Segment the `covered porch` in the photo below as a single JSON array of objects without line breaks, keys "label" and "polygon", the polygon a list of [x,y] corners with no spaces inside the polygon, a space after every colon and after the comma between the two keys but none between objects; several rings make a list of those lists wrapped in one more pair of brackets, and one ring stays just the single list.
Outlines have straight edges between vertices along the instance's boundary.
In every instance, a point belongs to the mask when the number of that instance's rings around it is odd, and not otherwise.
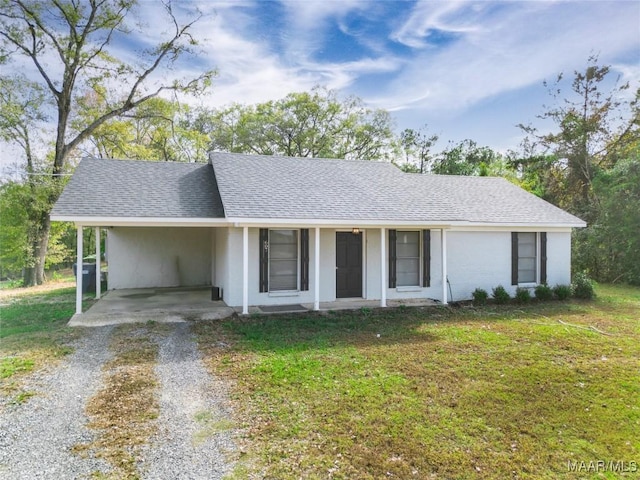
[{"label": "covered porch", "polygon": [[[265,296],[257,298],[254,291],[250,297],[251,286],[256,282],[255,259],[251,255],[258,248],[257,227],[237,224],[226,229],[238,232],[223,241],[215,240],[218,225],[206,224],[182,226],[200,231],[213,228],[210,243],[204,242],[203,247],[210,259],[201,258],[200,262],[211,263],[203,269],[211,269],[210,276],[196,284],[173,283],[156,285],[154,290],[161,291],[163,287],[185,287],[202,286],[206,303],[202,308],[211,307],[210,286],[216,284],[226,288],[224,299],[241,314],[268,313],[267,309],[261,310],[259,304],[281,304],[286,312],[286,304],[298,302],[306,310],[330,310],[346,308],[381,307],[412,304],[416,301],[420,304],[435,304],[433,300],[426,298],[416,290],[410,291],[419,294],[409,302],[405,291],[404,299],[399,300],[395,289],[388,285],[389,248],[387,244],[390,231],[385,225],[371,225],[350,229],[359,236],[366,232],[365,241],[376,247],[370,249],[364,248],[363,282],[376,288],[378,293],[364,294],[359,298],[348,299],[332,298],[323,291],[335,275],[336,253],[330,244],[337,233],[346,231],[343,225],[305,226],[311,241],[306,269],[309,273],[308,292],[299,298],[280,299],[276,302]],[[96,288],[96,300],[102,297],[98,275],[101,269],[101,226],[77,224],[77,256],[79,265],[84,254],[83,237],[83,228],[95,228]],[[132,276],[139,275],[140,268],[135,265],[145,250],[144,245],[157,244],[158,240],[152,232],[135,244],[137,251],[127,257],[125,271]],[[438,268],[441,279],[447,279],[447,229],[442,227],[434,232],[439,237]],[[119,290],[140,287],[145,290],[154,284],[110,285],[112,297],[119,297],[123,308],[136,292],[123,293]],[[447,282],[443,280],[428,297],[444,304],[448,301]],[[175,248],[185,249],[191,255],[190,264],[198,261],[197,251],[191,243],[172,239]],[[76,318],[82,314],[82,304],[83,278],[81,274],[77,278],[76,307]],[[168,227],[164,222],[145,228],[161,233],[160,227]],[[222,268],[226,275],[217,275],[216,263]],[[231,255],[228,249],[234,249],[237,254]],[[150,292],[139,292],[142,298]],[[233,298],[226,296],[231,291]],[[156,292],[149,297],[158,297]],[[197,305],[201,301],[193,298]],[[159,267],[159,273],[166,271]],[[216,257],[223,259],[218,263]],[[228,280],[231,275],[233,283]]]},{"label": "covered porch", "polygon": [[[195,288],[170,288],[126,289],[110,291],[100,297],[102,298],[81,315],[74,315],[69,322],[69,326],[78,326],[93,327],[117,324],[154,322],[159,323],[178,323],[190,321],[218,320],[242,313],[242,307],[229,307],[225,302],[211,300],[211,289],[205,287]],[[344,310],[352,310],[380,308],[379,300],[348,299],[331,302],[321,302],[317,310],[322,312]],[[276,314],[314,312],[314,304],[288,304],[275,306],[249,306],[249,314]],[[417,299],[413,300],[388,300],[388,307],[407,306],[432,306],[440,303],[427,299]]]}]

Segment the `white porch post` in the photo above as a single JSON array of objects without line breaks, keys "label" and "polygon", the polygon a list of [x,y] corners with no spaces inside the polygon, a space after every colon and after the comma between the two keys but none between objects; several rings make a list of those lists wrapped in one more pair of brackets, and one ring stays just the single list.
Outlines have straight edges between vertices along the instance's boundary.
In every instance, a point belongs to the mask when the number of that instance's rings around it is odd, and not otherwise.
[{"label": "white porch post", "polygon": [[441,256],[442,278],[442,304],[448,304],[447,283],[447,250],[446,235],[446,231],[443,227],[441,230]]},{"label": "white porch post", "polygon": [[77,248],[76,279],[76,314],[82,314],[82,310],[83,268],[83,228],[81,225],[77,225]]},{"label": "white porch post", "polygon": [[95,227],[95,244],[96,266],[96,271],[95,275],[96,285],[96,293],[95,298],[100,300],[101,294],[101,259],[100,242],[101,238],[100,227]]},{"label": "white porch post", "polygon": [[380,232],[380,242],[381,254],[380,259],[381,271],[380,278],[381,296],[380,307],[387,307],[386,300],[386,279],[387,275],[386,270],[386,228],[381,227]]},{"label": "white porch post", "polygon": [[315,231],[314,258],[314,310],[317,311],[320,309],[320,302],[319,298],[320,294],[320,228],[316,226]]},{"label": "white porch post", "polygon": [[249,314],[248,307],[248,271],[249,273],[248,264],[248,227],[244,226],[243,229],[243,295],[242,314],[245,315]]}]

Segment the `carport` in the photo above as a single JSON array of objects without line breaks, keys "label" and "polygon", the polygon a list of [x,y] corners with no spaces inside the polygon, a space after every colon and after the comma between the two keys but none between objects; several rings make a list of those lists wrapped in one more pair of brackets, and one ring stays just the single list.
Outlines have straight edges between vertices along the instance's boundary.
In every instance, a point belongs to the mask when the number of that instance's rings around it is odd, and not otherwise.
[{"label": "carport", "polygon": [[211,296],[211,289],[207,287],[180,287],[172,288],[125,289],[109,291],[97,302],[84,313],[74,315],[70,321],[68,326],[100,326],[112,324],[135,323],[151,321],[161,323],[172,323],[188,321],[221,319],[233,315],[234,309],[228,306],[222,301],[212,301]]}]

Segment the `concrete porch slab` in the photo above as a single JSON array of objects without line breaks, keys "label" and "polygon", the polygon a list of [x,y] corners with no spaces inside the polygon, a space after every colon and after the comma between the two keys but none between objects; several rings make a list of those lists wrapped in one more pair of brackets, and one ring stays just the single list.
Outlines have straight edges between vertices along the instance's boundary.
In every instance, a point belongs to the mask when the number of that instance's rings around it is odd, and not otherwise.
[{"label": "concrete porch slab", "polygon": [[199,320],[213,320],[226,318],[234,314],[234,310],[221,301],[211,301],[211,288],[169,288],[112,290],[105,293],[100,300],[85,312],[79,315],[75,315],[69,320],[68,326],[99,326],[129,323],[143,323],[149,321],[161,323],[175,323]]}]

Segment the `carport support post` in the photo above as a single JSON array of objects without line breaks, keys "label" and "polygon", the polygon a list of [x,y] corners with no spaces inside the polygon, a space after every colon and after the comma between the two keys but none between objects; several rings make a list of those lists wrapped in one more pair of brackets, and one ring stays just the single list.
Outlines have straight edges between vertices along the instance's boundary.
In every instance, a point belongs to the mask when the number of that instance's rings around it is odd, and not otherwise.
[{"label": "carport support post", "polygon": [[83,277],[83,228],[81,225],[77,225],[77,252],[76,275],[76,314],[82,314],[82,291],[83,287],[82,283]]},{"label": "carport support post", "polygon": [[446,235],[446,231],[443,227],[441,230],[441,257],[442,279],[442,304],[444,305],[448,304],[447,283],[447,250]]},{"label": "carport support post", "polygon": [[314,256],[314,310],[317,311],[320,309],[320,303],[319,299],[320,291],[320,228],[316,226],[315,231]]},{"label": "carport support post", "polygon": [[244,225],[243,230],[243,289],[242,312],[243,315],[248,315],[249,311],[248,310],[248,227]]},{"label": "carport support post", "polygon": [[381,294],[380,307],[387,307],[386,298],[386,261],[386,228],[381,227],[380,232],[380,246],[381,250],[380,263],[381,267],[380,280]]},{"label": "carport support post", "polygon": [[95,244],[96,266],[96,270],[95,274],[96,276],[96,293],[95,298],[100,300],[101,294],[101,253],[100,249],[101,237],[100,227],[95,227]]}]

